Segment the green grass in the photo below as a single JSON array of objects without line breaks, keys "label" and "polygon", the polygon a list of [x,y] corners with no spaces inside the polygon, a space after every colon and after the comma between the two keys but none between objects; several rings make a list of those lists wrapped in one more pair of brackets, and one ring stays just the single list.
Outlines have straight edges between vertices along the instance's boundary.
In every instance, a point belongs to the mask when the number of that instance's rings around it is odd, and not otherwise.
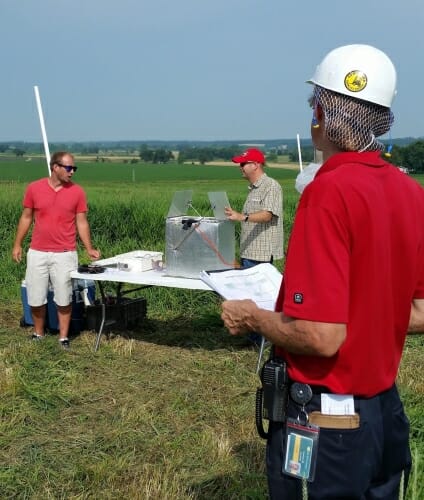
[{"label": "green grass", "polygon": [[[136,333],[130,338],[115,337],[103,343],[97,356],[92,353],[93,335],[85,334],[73,342],[73,350],[67,354],[58,350],[56,338],[49,338],[41,345],[32,345],[21,332],[8,332],[7,342],[2,343],[1,350],[7,361],[8,377],[4,380],[2,371],[2,436],[0,480],[4,498],[246,498],[249,491],[254,492],[253,498],[264,498],[265,490],[262,460],[263,445],[254,434],[252,416],[253,393],[256,383],[251,367],[253,352],[239,348],[222,332],[215,332],[213,342],[209,338],[210,332],[191,332],[190,342],[182,325],[171,328],[165,323],[149,342],[152,334]],[[145,327],[148,331],[156,329],[161,321],[152,319]]]},{"label": "green grass", "polygon": [[[177,163],[161,164],[156,165],[141,163],[132,164],[115,162],[111,163],[79,162],[77,158],[78,171],[74,174],[75,182],[81,182],[84,186],[92,182],[98,183],[118,182],[136,184],[143,184],[160,181],[171,182],[202,181],[213,182],[217,181],[219,185],[222,181],[241,180],[240,169],[235,165],[218,167],[211,165],[178,165]],[[28,162],[22,159],[0,161],[0,181],[28,182],[49,174],[45,160],[38,159]],[[267,173],[278,180],[293,179],[298,173],[294,170],[276,168],[274,169],[266,169]]]},{"label": "green grass", "polygon": [[[257,436],[254,425],[254,394],[259,381],[255,373],[257,350],[244,346],[244,339],[230,337],[220,321],[219,298],[207,292],[153,288],[143,290],[149,314],[140,327],[131,331],[113,331],[103,338],[98,353],[93,352],[95,337],[94,332],[83,332],[73,339],[71,352],[63,352],[58,347],[57,336],[49,335],[43,343],[33,344],[28,340],[29,330],[18,327],[21,314],[20,283],[26,266],[12,263],[10,254],[25,184],[28,180],[28,163],[18,162],[8,167],[4,161],[0,165],[1,196],[0,207],[0,498],[11,499],[197,499],[265,499],[267,492],[264,464],[264,441]],[[241,208],[247,187],[238,170],[224,167],[137,166],[136,183],[121,177],[131,175],[132,166],[112,164],[81,165],[76,178],[87,190],[90,206],[89,217],[95,243],[106,256],[140,248],[164,251],[164,221],[174,190],[194,189],[193,204],[203,215],[208,209],[207,191],[226,190],[234,208]],[[411,443],[414,459],[414,467],[407,500],[424,499],[424,477],[422,467],[424,460],[423,378],[418,375],[424,363],[423,336],[408,338],[399,376],[399,387],[411,425]],[[293,188],[296,172],[286,171],[279,179],[283,187],[285,204],[284,227],[289,234],[298,197]],[[46,174],[41,161],[36,178]],[[202,179],[199,171],[209,172]],[[170,179],[160,177],[166,171]],[[87,258],[81,249],[81,261]]]}]

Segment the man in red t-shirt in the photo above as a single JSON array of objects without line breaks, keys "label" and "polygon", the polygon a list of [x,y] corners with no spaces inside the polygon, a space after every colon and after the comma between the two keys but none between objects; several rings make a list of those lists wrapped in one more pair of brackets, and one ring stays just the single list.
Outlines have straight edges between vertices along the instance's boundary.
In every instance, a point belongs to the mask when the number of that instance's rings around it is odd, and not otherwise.
[{"label": "man in red t-shirt", "polygon": [[273,362],[287,371],[286,391],[282,390],[285,415],[270,418],[267,447],[267,465],[269,492],[272,499],[301,499],[306,490],[313,499],[344,498],[404,498],[411,465],[409,446],[409,426],[395,384],[406,334],[424,331],[424,190],[419,184],[379,157],[384,146],[375,139],[390,130],[393,119],[390,107],[396,91],[396,70],[386,54],[368,45],[349,45],[331,51],[323,60],[310,81],[314,86],[311,102],[313,113],[311,132],[315,147],[322,152],[324,162],[311,183],[303,191],[296,214],[287,252],[284,276],[275,313],[259,309],[252,301],[227,301],[223,303],[222,319],[232,335],[238,335],[250,330],[259,331],[273,344]]},{"label": "man in red t-shirt", "polygon": [[59,340],[63,348],[69,348],[68,333],[71,319],[72,287],[70,272],[78,267],[78,259],[76,247],[76,236],[77,232],[91,259],[98,259],[101,253],[92,247],[89,226],[86,214],[88,209],[85,194],[82,188],[72,182],[73,173],[78,169],[74,164],[74,156],[66,152],[57,152],[52,157],[50,163],[51,176],[29,184],[25,193],[23,203],[23,211],[18,224],[16,236],[12,252],[13,259],[17,262],[22,261],[22,242],[34,222],[31,243],[27,255],[26,283],[27,295],[34,323],[33,340],[40,340],[44,337],[47,295],[50,283],[53,289],[55,302],[57,306],[59,327]]}]

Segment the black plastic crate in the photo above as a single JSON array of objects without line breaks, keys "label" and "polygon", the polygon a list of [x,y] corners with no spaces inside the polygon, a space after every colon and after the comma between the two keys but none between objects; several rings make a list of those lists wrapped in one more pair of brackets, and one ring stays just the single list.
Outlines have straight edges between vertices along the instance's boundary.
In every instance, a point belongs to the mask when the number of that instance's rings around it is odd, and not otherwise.
[{"label": "black plastic crate", "polygon": [[[138,325],[146,315],[147,311],[147,302],[145,298],[141,298],[129,299],[125,298],[120,300],[119,302],[106,304],[106,319],[104,327],[106,329],[112,327],[115,329],[130,329]],[[102,304],[97,304],[86,307],[86,319],[87,329],[92,330],[99,331],[102,318]]]}]

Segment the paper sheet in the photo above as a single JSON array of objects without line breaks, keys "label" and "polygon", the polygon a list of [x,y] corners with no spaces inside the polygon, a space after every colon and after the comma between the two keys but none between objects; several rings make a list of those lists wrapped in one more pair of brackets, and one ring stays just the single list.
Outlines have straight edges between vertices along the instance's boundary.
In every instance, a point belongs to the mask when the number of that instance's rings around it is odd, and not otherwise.
[{"label": "paper sheet", "polygon": [[321,413],[329,415],[355,415],[354,403],[354,399],[352,395],[321,394]]},{"label": "paper sheet", "polygon": [[201,271],[200,278],[224,298],[230,300],[251,299],[261,308],[269,310],[274,310],[281,284],[282,278],[282,274],[271,264],[265,263],[246,269],[234,269],[222,271]]}]

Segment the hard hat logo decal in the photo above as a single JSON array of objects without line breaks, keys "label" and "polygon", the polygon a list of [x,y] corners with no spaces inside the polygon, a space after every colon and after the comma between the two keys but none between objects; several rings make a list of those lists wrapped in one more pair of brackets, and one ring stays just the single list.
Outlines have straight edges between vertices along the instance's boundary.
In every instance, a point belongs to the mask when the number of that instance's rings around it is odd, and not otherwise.
[{"label": "hard hat logo decal", "polygon": [[346,75],[344,80],[344,84],[347,89],[352,92],[360,92],[366,87],[367,83],[367,78],[366,74],[359,70],[355,70],[350,72]]}]

